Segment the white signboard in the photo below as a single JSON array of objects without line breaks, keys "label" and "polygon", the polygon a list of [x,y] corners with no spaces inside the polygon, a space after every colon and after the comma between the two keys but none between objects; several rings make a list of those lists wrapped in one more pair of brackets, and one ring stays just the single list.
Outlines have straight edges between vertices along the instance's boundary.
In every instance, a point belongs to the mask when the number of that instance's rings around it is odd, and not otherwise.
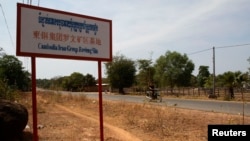
[{"label": "white signboard", "polygon": [[50,9],[28,5],[17,3],[17,50],[16,54],[20,56],[30,56],[52,58],[78,59],[81,60],[93,60],[112,61],[112,21],[110,20],[66,12]]}]

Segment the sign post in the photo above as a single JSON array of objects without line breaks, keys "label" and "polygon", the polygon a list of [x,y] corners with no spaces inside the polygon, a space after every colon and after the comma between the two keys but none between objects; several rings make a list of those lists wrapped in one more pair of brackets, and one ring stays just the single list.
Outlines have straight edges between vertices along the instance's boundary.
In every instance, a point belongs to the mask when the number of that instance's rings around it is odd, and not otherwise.
[{"label": "sign post", "polygon": [[32,115],[33,119],[33,139],[34,141],[38,141],[38,137],[37,124],[37,99],[36,94],[37,96],[36,91],[36,64],[35,57],[31,57],[31,61],[32,73],[31,72],[32,76],[32,109],[33,117]]},{"label": "sign post", "polygon": [[33,128],[34,140],[38,141],[37,124],[37,112],[36,89],[36,64],[35,57],[49,58],[68,59],[79,60],[98,61],[98,65],[99,101],[100,123],[100,137],[103,141],[103,124],[102,101],[102,91],[101,61],[112,61],[112,22],[111,20],[72,13],[63,11],[28,5],[17,3],[17,31],[16,56],[22,56],[31,57],[32,63],[32,100],[33,122]]},{"label": "sign post", "polygon": [[102,73],[101,66],[101,61],[98,61],[98,83],[99,99],[99,111],[100,127],[100,137],[101,141],[104,141],[104,137],[103,126],[103,114],[102,99],[102,75],[101,71]]}]

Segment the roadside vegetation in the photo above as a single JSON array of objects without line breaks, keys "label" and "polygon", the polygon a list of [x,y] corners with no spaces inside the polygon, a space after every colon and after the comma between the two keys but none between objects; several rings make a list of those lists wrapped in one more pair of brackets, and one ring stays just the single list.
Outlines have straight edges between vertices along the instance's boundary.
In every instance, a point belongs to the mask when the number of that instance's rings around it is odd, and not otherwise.
[{"label": "roadside vegetation", "polygon": [[[175,89],[184,88],[190,88],[202,90],[207,92],[207,96],[209,95],[212,97],[218,97],[219,95],[215,89],[213,94],[213,85],[215,85],[215,88],[227,90],[227,95],[223,95],[224,100],[230,100],[234,99],[234,93],[240,89],[244,94],[246,90],[250,90],[250,81],[249,77],[250,67],[248,72],[243,72],[239,71],[233,72],[229,71],[222,74],[218,74],[214,77],[213,73],[209,72],[209,67],[205,65],[199,66],[199,71],[196,76],[192,74],[195,67],[195,64],[190,60],[186,54],[181,54],[175,51],[168,51],[163,55],[159,56],[154,63],[151,59],[143,59],[133,60],[121,54],[117,54],[113,57],[113,61],[105,63],[105,72],[107,77],[102,79],[103,84],[108,84],[103,87],[103,91],[117,92],[121,94],[128,94],[132,92],[141,93],[145,92],[148,87],[149,83],[153,83],[155,87],[161,90],[168,89],[173,95]],[[73,72],[70,76],[58,76],[54,78],[50,79],[37,79],[37,86],[41,88],[56,90],[73,91],[98,91],[96,84],[98,80],[93,76],[89,74],[84,75],[77,72]],[[134,90],[132,91],[124,91],[129,88]],[[250,57],[247,61],[250,63]]]},{"label": "roadside vegetation", "polygon": [[22,64],[16,57],[11,55],[1,54],[2,55],[0,59],[0,98],[3,99],[12,100],[12,101],[19,98],[19,96],[20,92],[29,91],[31,87],[31,81],[29,72],[23,69]]},{"label": "roadside vegetation", "polygon": [[[161,107],[156,106],[149,103],[139,104],[134,104],[123,102],[104,101],[103,105],[105,122],[113,126],[116,126],[144,140],[186,140],[207,140],[206,134],[207,124],[249,124],[249,117],[242,118],[242,115],[234,115],[181,109],[167,106]],[[148,87],[148,83],[153,82],[162,92],[163,96],[174,96],[180,98],[184,97],[193,98],[197,98],[197,96],[191,95],[182,96],[182,92],[175,91],[181,88],[190,88],[198,90],[211,90],[213,85],[213,74],[210,74],[208,66],[199,66],[199,74],[196,76],[192,75],[195,65],[185,54],[167,51],[164,55],[160,56],[154,63],[151,59],[145,59],[133,60],[118,54],[114,56],[112,62],[105,63],[107,78],[102,78],[102,83],[109,84],[102,89],[109,92],[115,92],[117,89],[117,94],[143,94]],[[84,131],[78,129],[87,129],[90,125],[92,128],[91,135],[91,139],[98,139],[99,137],[96,132],[99,124],[95,122],[93,126],[88,122],[81,125],[78,121],[87,116],[86,113],[93,116],[94,121],[98,121],[98,101],[87,98],[83,96],[70,95],[61,95],[60,90],[72,92],[89,92],[98,90],[96,84],[98,80],[90,74],[82,74],[78,72],[74,72],[69,76],[59,76],[49,79],[37,79],[37,86],[45,89],[58,91],[54,93],[46,91],[38,93],[38,113],[39,119],[42,124],[41,128],[45,128],[47,130],[41,130],[40,136],[46,140],[77,140],[86,136],[82,136]],[[30,119],[32,119],[32,110],[31,89],[31,74],[23,68],[21,62],[16,57],[11,55],[1,54],[0,61],[0,98],[23,103],[29,110]],[[216,88],[223,88],[227,93],[222,100],[227,100],[238,99],[240,94],[242,95],[241,99],[244,104],[244,99],[243,94],[250,95],[244,92],[249,89],[249,72],[227,72],[216,75]],[[112,136],[114,130],[108,129],[106,135],[108,140],[120,140],[121,137]],[[128,87],[133,91],[125,91]],[[30,128],[33,121],[29,120]],[[63,113],[56,113],[61,110]],[[70,119],[75,119],[72,123]]]},{"label": "roadside vegetation", "polygon": [[[212,112],[214,111],[206,112],[202,111],[177,108],[169,105],[161,106],[146,102],[141,104],[133,103],[129,103],[122,101],[103,101],[104,131],[104,141],[125,141],[129,139],[128,135],[141,140],[168,141],[184,141],[188,140],[199,141],[207,141],[207,126],[210,124],[243,124],[242,115],[235,115]],[[42,91],[38,91],[38,124],[40,128],[38,130],[40,140],[48,140],[52,141],[63,140],[99,140],[100,135],[99,132],[99,111],[98,113],[99,104],[97,99],[90,99],[83,95],[65,94],[61,94],[60,92]],[[31,94],[27,92],[21,101],[29,110],[32,114]],[[29,126],[30,128],[25,130],[28,132],[32,131],[32,115],[30,114]],[[250,117],[244,117],[244,124],[250,124]]]},{"label": "roadside vegetation", "polygon": [[[175,51],[166,51],[163,55],[159,56],[154,62],[150,59],[143,59],[133,60],[121,54],[117,54],[113,57],[113,61],[105,63],[105,68],[106,78],[102,78],[103,85],[103,91],[116,92],[121,94],[142,93],[148,88],[149,83],[153,83],[158,90],[169,90],[171,94],[175,94],[175,89],[186,88],[198,89],[200,91],[206,91],[208,95],[214,94],[214,98],[220,96],[215,89],[213,92],[214,84],[216,89],[225,89],[227,94],[222,96],[226,100],[231,100],[235,98],[234,94],[239,91],[241,91],[243,100],[243,94],[250,90],[250,67],[248,72],[243,72],[239,71],[233,72],[229,71],[222,74],[218,74],[215,76],[209,71],[209,67],[205,65],[199,66],[199,72],[196,77],[192,74],[195,67],[195,64],[190,60],[186,54],[181,54]],[[1,51],[0,64],[0,98],[14,100],[20,92],[29,91],[31,90],[31,74],[22,67],[22,62],[12,55],[8,55]],[[78,72],[74,72],[68,76],[56,76],[50,79],[37,79],[37,86],[44,89],[83,92],[98,91],[97,82],[99,80],[90,74],[82,74]],[[133,91],[124,91],[129,88]],[[250,57],[247,61],[250,63]]]}]

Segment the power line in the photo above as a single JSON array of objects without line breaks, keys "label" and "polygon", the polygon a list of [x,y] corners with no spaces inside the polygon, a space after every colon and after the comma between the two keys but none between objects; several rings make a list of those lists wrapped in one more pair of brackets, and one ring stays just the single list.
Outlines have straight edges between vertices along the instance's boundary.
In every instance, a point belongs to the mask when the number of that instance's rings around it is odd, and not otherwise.
[{"label": "power line", "polygon": [[248,44],[242,44],[234,45],[226,46],[214,47],[219,49],[222,48],[229,48],[233,47],[246,46],[250,45],[250,43],[246,43]]},{"label": "power line", "polygon": [[[0,7],[1,7],[4,18],[5,22],[9,35],[12,45],[12,46],[15,52],[15,50],[14,43],[12,38],[11,35],[8,24],[6,18],[5,13],[1,4],[0,3]],[[28,58],[24,57],[22,58],[24,58],[23,62],[26,63],[26,67],[28,71],[28,62],[27,64],[28,61]],[[26,60],[27,60],[27,61],[26,61]]]},{"label": "power line", "polygon": [[[215,49],[229,48],[242,46],[246,46],[250,45],[250,43],[245,43],[247,44],[240,44],[236,45],[224,46],[215,47]],[[210,50],[214,49],[213,48],[210,48],[206,49],[194,52],[188,54],[186,55],[191,55],[196,54]]]},{"label": "power line", "polygon": [[2,5],[0,3],[0,7],[1,7],[4,18],[5,22],[9,35],[12,45],[12,46],[14,50],[15,51],[13,39],[12,39],[8,25],[4,11]]},{"label": "power line", "polygon": [[188,54],[186,55],[191,55],[196,54],[207,51],[212,49],[213,48],[210,48],[206,49],[194,52]]}]

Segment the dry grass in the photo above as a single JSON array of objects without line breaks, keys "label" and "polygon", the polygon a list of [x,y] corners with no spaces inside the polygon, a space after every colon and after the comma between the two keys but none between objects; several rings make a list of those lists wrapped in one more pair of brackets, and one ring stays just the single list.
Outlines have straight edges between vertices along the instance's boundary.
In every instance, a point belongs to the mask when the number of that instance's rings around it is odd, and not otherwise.
[{"label": "dry grass", "polygon": [[[166,106],[156,106],[149,103],[137,104],[133,103],[108,101],[103,101],[104,131],[104,137],[106,141],[124,141],[128,140],[155,141],[207,141],[207,124],[242,124],[242,117],[239,115],[234,115],[193,110],[182,109]],[[71,141],[75,140],[80,141],[93,141],[100,140],[99,113],[99,106],[97,100],[89,99],[84,96],[75,96],[71,94],[67,95],[63,95],[59,93],[43,92],[38,92],[37,98],[38,100],[38,123],[42,128],[38,130],[39,136],[39,141]],[[24,104],[29,110],[30,116],[29,125],[31,128],[25,130],[32,132],[32,127],[31,94],[27,94],[20,102]],[[250,117],[245,117],[245,124],[250,124]]]}]

